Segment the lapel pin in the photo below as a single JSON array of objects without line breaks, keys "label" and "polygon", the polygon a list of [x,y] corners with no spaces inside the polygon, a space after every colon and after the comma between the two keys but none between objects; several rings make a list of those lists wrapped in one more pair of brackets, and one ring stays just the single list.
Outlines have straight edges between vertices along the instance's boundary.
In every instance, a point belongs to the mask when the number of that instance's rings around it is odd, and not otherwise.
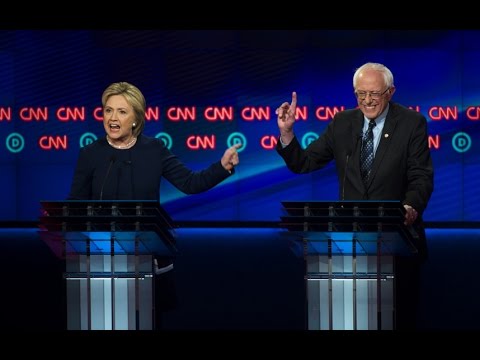
[{"label": "lapel pin", "polygon": [[383,136],[386,138],[390,137],[389,136],[389,134],[387,133]]}]

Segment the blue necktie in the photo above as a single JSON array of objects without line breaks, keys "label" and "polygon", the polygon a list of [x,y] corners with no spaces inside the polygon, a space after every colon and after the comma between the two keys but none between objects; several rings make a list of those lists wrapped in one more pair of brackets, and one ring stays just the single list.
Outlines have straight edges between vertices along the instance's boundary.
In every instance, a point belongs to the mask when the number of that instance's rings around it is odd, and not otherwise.
[{"label": "blue necktie", "polygon": [[362,179],[365,185],[367,184],[372,166],[374,157],[373,134],[373,129],[376,125],[375,121],[371,120],[368,128],[363,138],[363,144],[361,152],[361,173]]}]

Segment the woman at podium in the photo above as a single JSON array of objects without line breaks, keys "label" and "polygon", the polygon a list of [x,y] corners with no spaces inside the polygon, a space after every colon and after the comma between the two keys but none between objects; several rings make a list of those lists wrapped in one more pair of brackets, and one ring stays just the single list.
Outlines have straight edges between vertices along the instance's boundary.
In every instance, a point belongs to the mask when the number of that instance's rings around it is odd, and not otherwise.
[{"label": "woman at podium", "polygon": [[[118,82],[110,84],[104,91],[101,99],[103,110],[103,124],[105,135],[94,142],[81,148],[72,181],[68,200],[159,200],[161,179],[164,178],[185,194],[194,194],[209,190],[233,174],[235,167],[239,162],[238,148],[242,145],[237,143],[225,151],[221,159],[201,171],[194,171],[189,168],[175,155],[167,147],[162,140],[144,135],[146,102],[142,92],[132,84],[125,82]],[[157,292],[175,294],[171,291],[165,291],[165,287],[171,287],[173,283],[171,276],[172,262],[164,259],[155,259]],[[172,306],[172,300],[158,295],[157,311]],[[157,317],[157,328],[160,327],[160,317]]]}]

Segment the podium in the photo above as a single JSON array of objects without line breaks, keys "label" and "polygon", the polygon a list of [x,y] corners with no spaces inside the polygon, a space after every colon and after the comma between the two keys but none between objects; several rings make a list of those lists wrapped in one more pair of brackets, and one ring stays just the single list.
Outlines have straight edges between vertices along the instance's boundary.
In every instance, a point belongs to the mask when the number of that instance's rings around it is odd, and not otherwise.
[{"label": "podium", "polygon": [[395,329],[395,255],[415,256],[419,253],[415,246],[417,234],[412,228],[404,225],[405,210],[399,201],[341,201],[337,202],[321,201],[312,201],[304,202],[286,201],[282,203],[286,215],[281,217],[281,226],[286,229],[285,235],[290,241],[295,254],[305,260],[306,328],[310,330],[372,330]]},{"label": "podium", "polygon": [[155,296],[162,296],[155,294],[155,277],[154,258],[159,257],[173,257],[176,252],[173,222],[157,201],[85,201],[72,200],[68,201],[41,201],[42,211],[40,218],[40,236],[58,257],[66,260],[66,269],[64,276],[66,283],[67,317],[67,330],[146,330],[154,328]]}]

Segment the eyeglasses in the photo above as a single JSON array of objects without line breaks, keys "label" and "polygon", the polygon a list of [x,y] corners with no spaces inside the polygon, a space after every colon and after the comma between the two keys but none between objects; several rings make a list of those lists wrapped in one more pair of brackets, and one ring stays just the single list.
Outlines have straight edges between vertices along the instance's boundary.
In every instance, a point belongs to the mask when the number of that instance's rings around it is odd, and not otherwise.
[{"label": "eyeglasses", "polygon": [[359,91],[355,91],[355,95],[359,100],[363,100],[368,96],[366,95],[370,95],[371,99],[374,100],[378,100],[391,88],[387,88],[386,90],[381,93],[379,92],[371,92]]}]

